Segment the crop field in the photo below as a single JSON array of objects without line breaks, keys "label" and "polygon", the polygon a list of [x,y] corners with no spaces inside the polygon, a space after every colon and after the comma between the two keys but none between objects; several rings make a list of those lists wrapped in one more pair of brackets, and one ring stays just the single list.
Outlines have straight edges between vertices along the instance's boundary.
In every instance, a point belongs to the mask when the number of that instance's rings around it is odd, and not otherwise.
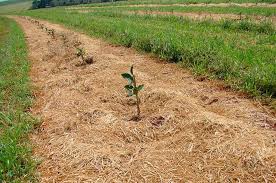
[{"label": "crop field", "polygon": [[[276,182],[276,53],[276,0],[234,0],[230,2],[225,0],[129,0],[109,3],[96,3],[42,8],[30,10],[31,2],[15,3],[0,6],[0,54],[0,164],[0,182],[166,182]],[[34,117],[40,120],[39,125]]]}]

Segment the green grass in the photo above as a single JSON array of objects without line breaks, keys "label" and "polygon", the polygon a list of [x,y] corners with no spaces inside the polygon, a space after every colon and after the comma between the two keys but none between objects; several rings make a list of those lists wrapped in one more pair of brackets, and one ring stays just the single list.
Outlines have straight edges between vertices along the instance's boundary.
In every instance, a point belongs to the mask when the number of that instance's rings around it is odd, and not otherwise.
[{"label": "green grass", "polygon": [[29,69],[30,67],[27,58],[27,49],[24,40],[24,35],[17,24],[13,21],[4,17],[0,17],[0,58],[1,56],[0,65],[0,182],[31,182],[35,181],[34,176],[35,163],[31,158],[31,149],[28,140],[28,134],[33,127],[35,121],[27,111],[30,107],[32,102],[32,96],[30,90],[30,83],[28,75]]},{"label": "green grass", "polygon": [[106,12],[94,12],[86,14],[65,11],[63,8],[56,9],[29,11],[24,14],[27,15],[48,20],[66,25],[94,36],[103,38],[114,43],[156,54],[161,58],[171,61],[192,69],[195,73],[207,75],[224,80],[234,88],[240,89],[248,92],[255,96],[267,96],[276,97],[276,44],[276,35],[274,29],[268,31],[265,24],[261,26],[261,31],[256,31],[257,25],[246,21],[236,23],[231,21],[218,23],[210,21],[193,21],[177,17],[163,17],[159,16],[155,17],[150,16],[128,15],[123,15],[118,13]]}]

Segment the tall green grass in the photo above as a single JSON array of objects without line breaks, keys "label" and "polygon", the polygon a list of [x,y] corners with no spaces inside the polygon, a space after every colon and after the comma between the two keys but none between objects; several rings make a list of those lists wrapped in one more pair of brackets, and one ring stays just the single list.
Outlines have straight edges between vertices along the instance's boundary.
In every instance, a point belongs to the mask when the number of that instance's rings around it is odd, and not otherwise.
[{"label": "tall green grass", "polygon": [[24,40],[24,36],[17,24],[13,21],[4,17],[0,17],[0,58],[1,56],[0,65],[0,182],[34,182],[34,170],[35,166],[34,162],[31,158],[31,149],[27,137],[35,122],[34,117],[33,119],[27,111],[31,107],[32,97],[30,90],[30,84],[28,75],[29,69],[29,63],[27,59],[27,49]]},{"label": "tall green grass", "polygon": [[229,83],[232,87],[246,91],[256,96],[261,96],[276,97],[276,37],[275,30],[270,27],[267,29],[265,24],[260,26],[246,21],[236,23],[232,21],[227,22],[197,21],[193,21],[179,17],[175,17],[127,15],[111,12],[94,12],[86,14],[74,12],[68,12],[63,9],[52,9],[50,10],[27,11],[25,15],[46,19],[69,26],[94,36],[103,38],[114,43],[156,54],[161,58],[172,62],[176,62],[183,66],[191,68],[194,72],[222,79]]}]

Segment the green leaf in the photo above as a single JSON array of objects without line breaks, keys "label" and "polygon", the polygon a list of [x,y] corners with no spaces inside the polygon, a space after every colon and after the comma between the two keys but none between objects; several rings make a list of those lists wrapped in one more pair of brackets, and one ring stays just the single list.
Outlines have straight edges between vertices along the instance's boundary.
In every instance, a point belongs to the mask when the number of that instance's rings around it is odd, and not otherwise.
[{"label": "green leaf", "polygon": [[131,74],[127,73],[123,73],[122,76],[125,80],[126,78],[131,84],[133,81],[133,76]]},{"label": "green leaf", "polygon": [[125,89],[132,91],[134,87],[131,85],[125,85]]},{"label": "green leaf", "polygon": [[141,91],[144,87],[144,85],[139,85],[136,89],[137,91]]}]

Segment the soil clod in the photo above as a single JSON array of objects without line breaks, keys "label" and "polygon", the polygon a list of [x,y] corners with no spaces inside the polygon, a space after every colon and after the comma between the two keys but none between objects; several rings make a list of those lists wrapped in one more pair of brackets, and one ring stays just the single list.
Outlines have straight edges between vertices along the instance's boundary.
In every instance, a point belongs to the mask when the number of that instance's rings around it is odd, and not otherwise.
[{"label": "soil clod", "polygon": [[88,56],[84,58],[84,62],[87,64],[91,64],[94,63],[94,60],[92,56]]},{"label": "soil clod", "polygon": [[141,121],[142,117],[141,119],[141,116],[139,116],[135,115],[131,117],[130,121],[138,122]]}]

